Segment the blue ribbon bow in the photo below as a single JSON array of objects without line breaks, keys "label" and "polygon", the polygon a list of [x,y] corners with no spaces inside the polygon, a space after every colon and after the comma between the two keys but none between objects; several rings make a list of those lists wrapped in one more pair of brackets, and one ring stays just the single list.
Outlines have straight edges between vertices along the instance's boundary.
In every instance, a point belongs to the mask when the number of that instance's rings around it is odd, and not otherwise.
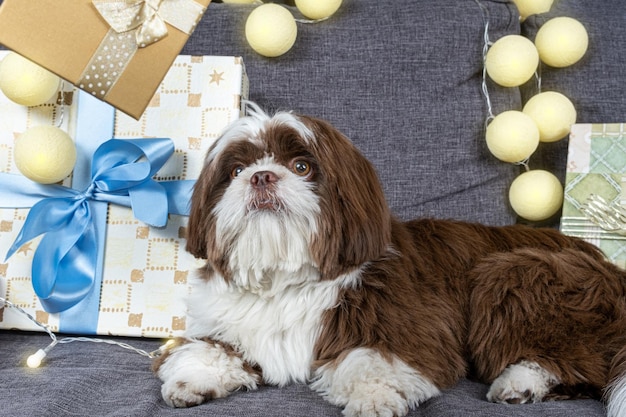
[{"label": "blue ribbon bow", "polygon": [[90,293],[96,281],[99,244],[99,231],[93,220],[93,204],[112,203],[131,207],[136,218],[152,226],[161,227],[167,223],[168,213],[186,215],[194,181],[189,180],[181,181],[157,182],[152,178],[174,152],[174,145],[170,139],[131,139],[127,140],[111,139],[101,145],[94,153],[91,168],[91,184],[83,191],[58,185],[44,185],[33,182],[20,175],[0,173],[0,206],[13,208],[32,207],[20,232],[7,254],[8,260],[22,245],[40,235],[45,234],[34,254],[32,269],[32,281],[34,290],[46,311],[53,313],[64,311],[77,304]]}]

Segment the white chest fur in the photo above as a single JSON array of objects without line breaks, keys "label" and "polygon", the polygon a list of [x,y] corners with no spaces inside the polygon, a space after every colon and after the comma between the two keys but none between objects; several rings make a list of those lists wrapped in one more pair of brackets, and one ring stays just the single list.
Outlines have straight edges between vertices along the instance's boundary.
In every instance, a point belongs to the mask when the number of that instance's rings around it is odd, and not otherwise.
[{"label": "white chest fur", "polygon": [[243,354],[245,360],[261,366],[265,382],[272,384],[283,385],[293,382],[306,382],[310,376],[314,345],[321,332],[321,321],[323,313],[336,305],[339,292],[342,287],[357,285],[360,273],[356,271],[335,280],[307,282],[267,293],[255,293],[227,284],[221,276],[216,276],[209,280],[199,279],[195,282],[188,304],[188,337],[209,337],[230,344]]}]

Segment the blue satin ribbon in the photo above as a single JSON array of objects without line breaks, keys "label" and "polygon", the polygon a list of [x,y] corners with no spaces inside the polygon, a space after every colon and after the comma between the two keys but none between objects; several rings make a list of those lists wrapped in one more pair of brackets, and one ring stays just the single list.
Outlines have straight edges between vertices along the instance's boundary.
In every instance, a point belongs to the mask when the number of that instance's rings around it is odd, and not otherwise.
[{"label": "blue satin ribbon", "polygon": [[101,145],[94,153],[91,166],[91,181],[85,190],[78,190],[58,185],[44,185],[33,182],[20,175],[0,173],[0,207],[21,208],[31,207],[24,225],[7,254],[7,260],[24,244],[40,235],[44,235],[33,257],[32,274],[33,287],[45,310],[52,313],[64,311],[75,305],[89,295],[96,281],[98,267],[97,262],[102,232],[93,221],[93,205],[112,203],[131,207],[136,218],[152,226],[161,227],[166,225],[168,214],[188,215],[188,204],[195,181],[190,180],[180,181],[158,182],[152,178],[174,152],[174,145],[170,139],[111,139]]}]

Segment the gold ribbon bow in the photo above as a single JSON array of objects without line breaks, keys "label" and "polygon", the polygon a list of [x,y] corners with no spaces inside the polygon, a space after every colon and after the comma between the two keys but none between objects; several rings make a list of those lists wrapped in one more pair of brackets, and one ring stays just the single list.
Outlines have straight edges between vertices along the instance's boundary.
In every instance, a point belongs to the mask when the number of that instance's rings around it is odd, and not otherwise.
[{"label": "gold ribbon bow", "polygon": [[162,39],[166,36],[168,31],[166,23],[187,34],[191,34],[204,12],[205,7],[193,0],[93,0],[94,6],[115,32],[123,33],[135,30],[135,37],[138,48],[145,47]]},{"label": "gold ribbon bow", "polygon": [[85,67],[76,85],[80,88],[101,99],[105,98],[116,83],[139,48],[143,48],[156,42],[167,36],[168,31],[166,23],[188,35],[192,33],[207,8],[194,0],[92,0],[95,7],[110,26],[108,31]]}]

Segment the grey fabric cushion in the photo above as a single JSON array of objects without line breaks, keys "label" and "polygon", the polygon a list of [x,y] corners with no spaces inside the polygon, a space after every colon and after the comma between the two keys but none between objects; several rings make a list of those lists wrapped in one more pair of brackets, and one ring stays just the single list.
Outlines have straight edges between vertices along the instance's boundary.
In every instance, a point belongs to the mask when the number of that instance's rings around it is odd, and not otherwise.
[{"label": "grey fabric cushion", "polygon": [[[626,21],[626,9],[622,0],[604,0],[600,8],[597,3],[584,0],[557,1],[549,13],[529,17],[522,26],[523,34],[533,41],[538,29],[548,20],[554,17],[565,16],[577,19],[586,27],[589,37],[589,45],[587,53],[578,63],[566,68],[552,68],[542,64],[542,91],[559,91],[571,99],[577,111],[577,123],[626,123],[626,99],[624,93],[624,83],[626,79],[626,39],[621,29]],[[544,167],[557,174],[563,181],[565,174],[568,138],[552,144],[541,144],[537,152],[531,159],[531,166]],[[525,101],[537,92],[536,83],[529,83],[522,88],[523,98]]]},{"label": "grey fabric cushion", "polygon": [[[48,345],[51,339],[44,335],[0,331],[0,415],[16,417],[53,416],[106,416],[115,417],[142,416],[149,417],[172,416],[186,417],[205,416],[261,417],[266,416],[315,417],[329,416],[340,417],[342,410],[329,404],[306,386],[298,384],[283,388],[265,387],[253,392],[237,392],[226,398],[187,409],[173,409],[167,406],[160,397],[160,384],[149,369],[149,360],[135,353],[110,345],[78,342],[58,345],[49,354],[41,368],[28,370],[24,364],[27,356]],[[599,417],[604,415],[603,407],[599,402],[591,400],[564,401],[525,405],[501,405],[489,403],[484,399],[488,386],[465,380],[444,392],[442,396],[431,399],[408,415],[415,417]],[[148,351],[158,348],[159,341],[145,339],[119,339]]]},{"label": "grey fabric cushion", "polygon": [[[299,24],[296,44],[287,54],[275,59],[263,58],[252,51],[243,36],[245,20],[252,7],[214,3],[182,52],[188,54],[227,55],[243,55],[250,80],[250,98],[267,108],[296,111],[327,119],[354,141],[374,163],[378,170],[392,208],[402,218],[431,216],[480,221],[491,224],[508,224],[515,220],[507,201],[508,186],[520,169],[496,160],[486,149],[483,128],[487,112],[481,89],[482,74],[483,16],[476,0],[395,0],[391,2],[376,0],[345,0],[337,14],[327,21],[317,24]],[[494,39],[520,30],[515,7],[503,0],[480,0],[490,15],[490,36]],[[520,106],[519,90],[492,87],[490,93],[496,112]]]}]

